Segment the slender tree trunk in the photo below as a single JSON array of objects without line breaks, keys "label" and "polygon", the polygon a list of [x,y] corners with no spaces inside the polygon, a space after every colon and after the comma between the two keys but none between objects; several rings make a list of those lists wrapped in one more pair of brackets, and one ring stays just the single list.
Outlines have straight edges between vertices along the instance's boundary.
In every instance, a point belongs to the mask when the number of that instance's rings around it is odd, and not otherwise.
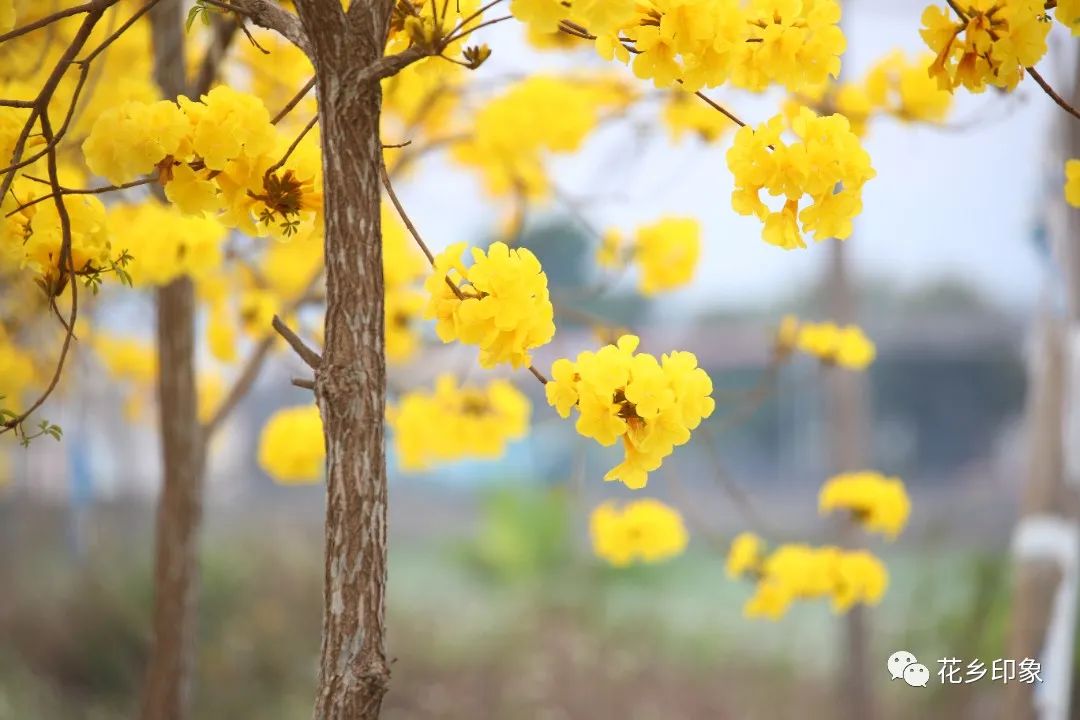
[{"label": "slender tree trunk", "polygon": [[[829,368],[826,386],[829,464],[832,473],[862,470],[867,459],[869,416],[864,375],[837,368]],[[875,715],[870,670],[877,666],[869,656],[869,633],[867,611],[857,604],[843,617],[842,690],[846,703],[846,716],[851,720],[871,720]],[[849,276],[845,246],[838,241],[830,244],[829,266],[826,275],[827,303],[831,317],[836,323],[853,323],[856,319],[856,303]],[[842,544],[850,544],[855,528],[849,523],[842,530]]]},{"label": "slender tree trunk", "polygon": [[[202,490],[205,461],[205,446],[197,414],[195,358],[195,297],[192,282],[185,276],[157,290],[158,398],[162,451],[163,483],[158,503],[156,523],[152,646],[142,692],[140,716],[143,720],[181,720],[189,715],[191,678],[193,674],[197,636],[198,536],[202,514]],[[150,14],[154,47],[155,77],[165,97],[174,97],[185,92],[183,9],[181,0],[163,0]]]},{"label": "slender tree trunk", "polygon": [[[1080,212],[1067,206],[1059,192],[1048,209],[1051,249],[1061,273],[1052,275],[1048,295],[1040,311],[1030,367],[1027,414],[1029,453],[1027,481],[1021,501],[1021,514],[1013,538],[1015,557],[1011,624],[1006,656],[1012,659],[1036,658],[1041,663],[1042,686],[1014,681],[1007,685],[1006,716],[1011,719],[1063,720],[1069,716],[1076,626],[1078,582],[1078,518],[1080,514],[1080,421],[1080,248]],[[1066,158],[1080,157],[1080,123],[1071,117],[1063,122],[1059,149],[1052,153],[1052,162],[1059,173]],[[1072,102],[1080,102],[1080,62],[1076,63]],[[1054,306],[1058,297],[1065,297],[1065,313]]]},{"label": "slender tree trunk", "polygon": [[296,4],[311,43],[315,62],[323,148],[326,285],[325,349],[316,376],[316,397],[323,420],[327,455],[327,485],[324,612],[319,680],[314,715],[317,720],[362,720],[378,717],[390,676],[384,645],[384,604],[386,583],[387,495],[384,446],[385,380],[383,286],[380,214],[382,152],[379,134],[381,91],[377,81],[359,85],[349,79],[383,55],[390,3],[363,3],[355,0],[347,18],[336,1],[301,0]]}]

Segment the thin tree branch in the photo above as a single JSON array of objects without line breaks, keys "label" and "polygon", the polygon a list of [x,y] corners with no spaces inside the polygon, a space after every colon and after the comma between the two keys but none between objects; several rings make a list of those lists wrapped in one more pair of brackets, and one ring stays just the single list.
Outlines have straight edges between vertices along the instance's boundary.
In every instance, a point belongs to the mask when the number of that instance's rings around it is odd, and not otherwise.
[{"label": "thin tree branch", "polygon": [[316,82],[316,78],[312,77],[280,111],[274,117],[271,122],[275,125],[277,124],[292,111],[315,86]]},{"label": "thin tree branch", "polygon": [[271,0],[234,0],[228,3],[220,2],[214,3],[246,16],[257,26],[277,32],[302,50],[310,56],[312,52],[312,47],[298,17]]},{"label": "thin tree branch", "polygon": [[303,361],[314,370],[318,370],[322,360],[321,355],[306,345],[303,340],[284,323],[279,316],[275,315],[272,322],[273,327],[286,341]]},{"label": "thin tree branch", "polygon": [[1033,66],[1025,69],[1042,89],[1057,105],[1076,118],[1080,120],[1080,112],[1070,104],[1060,95],[1051,86]]}]

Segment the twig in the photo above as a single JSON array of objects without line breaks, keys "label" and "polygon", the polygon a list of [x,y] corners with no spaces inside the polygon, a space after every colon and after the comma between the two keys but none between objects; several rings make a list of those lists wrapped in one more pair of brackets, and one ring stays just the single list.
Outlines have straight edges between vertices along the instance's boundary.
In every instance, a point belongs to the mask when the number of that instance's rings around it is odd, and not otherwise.
[{"label": "twig", "polygon": [[294,109],[316,84],[316,78],[312,77],[301,89],[282,109],[272,120],[272,124],[276,125]]},{"label": "twig", "polygon": [[1033,66],[1026,68],[1026,70],[1047,95],[1060,107],[1073,116],[1080,119],[1080,112],[1061,97]]},{"label": "twig", "polygon": [[281,159],[267,169],[264,174],[264,177],[269,177],[284,166],[288,159],[295,150],[306,135],[315,125],[318,121],[319,117],[317,113],[306,125],[290,145]]},{"label": "twig", "polygon": [[284,323],[279,316],[275,315],[272,322],[273,327],[286,341],[303,361],[313,370],[317,370],[321,364],[322,359],[320,355],[305,344],[303,340]]}]

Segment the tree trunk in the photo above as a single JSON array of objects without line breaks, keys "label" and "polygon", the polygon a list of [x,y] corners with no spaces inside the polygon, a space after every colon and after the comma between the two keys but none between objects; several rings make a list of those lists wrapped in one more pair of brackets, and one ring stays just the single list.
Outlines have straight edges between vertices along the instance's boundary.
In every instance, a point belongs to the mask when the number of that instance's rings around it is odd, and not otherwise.
[{"label": "tree trunk", "polygon": [[[163,484],[159,498],[156,523],[152,646],[141,697],[140,716],[143,720],[181,720],[189,715],[191,678],[193,674],[197,636],[198,536],[202,513],[202,489],[205,464],[205,447],[198,419],[195,362],[195,297],[192,282],[185,276],[157,290],[158,398],[162,450]],[[165,97],[174,97],[185,92],[183,9],[180,0],[162,0],[150,14],[154,47],[155,77]]]},{"label": "tree trunk", "polygon": [[383,281],[380,217],[382,153],[379,132],[381,93],[378,81],[362,84],[349,79],[383,55],[390,3],[354,3],[347,18],[336,1],[300,0],[296,5],[312,46],[318,85],[324,176],[326,292],[325,348],[316,376],[315,396],[323,419],[327,456],[327,487],[324,607],[320,669],[314,716],[317,720],[361,720],[378,717],[390,675],[384,646],[384,605],[386,582],[387,492],[384,447],[385,382]]}]

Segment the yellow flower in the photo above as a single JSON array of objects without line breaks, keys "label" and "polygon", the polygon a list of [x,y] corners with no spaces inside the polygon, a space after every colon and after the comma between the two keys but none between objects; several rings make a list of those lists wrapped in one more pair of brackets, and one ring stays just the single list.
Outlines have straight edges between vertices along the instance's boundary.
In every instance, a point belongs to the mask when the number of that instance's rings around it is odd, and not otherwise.
[{"label": "yellow flower", "polygon": [[260,98],[235,90],[225,85],[218,85],[197,102],[181,97],[180,103],[181,108],[187,116],[193,128],[191,140],[194,153],[203,160],[207,168],[220,171],[226,168],[227,163],[243,156],[258,157],[271,151],[277,138],[268,113]]},{"label": "yellow flower", "polygon": [[857,603],[872,605],[880,601],[888,585],[888,574],[880,560],[867,551],[860,550],[850,551],[831,546],[813,547],[802,544],[785,544],[779,546],[766,557],[761,566],[754,593],[744,607],[744,615],[751,618],[760,617],[776,620],[783,616],[794,601],[828,598],[835,612],[844,612]]},{"label": "yellow flower", "polygon": [[961,20],[949,7],[928,6],[923,13],[921,36],[936,56],[929,68],[930,76],[936,79],[941,89],[950,91],[961,85],[973,92],[982,92],[988,84],[1008,90],[1015,88],[1023,76],[1025,68],[1035,65],[1047,51],[1046,38],[1050,28],[1049,23],[1043,21],[1045,10],[1043,0],[969,0],[961,6],[967,17]]},{"label": "yellow flower", "polygon": [[1066,180],[1065,187],[1065,197],[1069,205],[1076,207],[1080,207],[1080,159],[1071,159],[1066,162],[1065,169]]},{"label": "yellow flower", "polygon": [[669,217],[637,229],[634,257],[641,269],[639,288],[643,294],[650,296],[663,291],[675,289],[692,281],[701,251],[700,224],[693,218]]},{"label": "yellow flower", "polygon": [[732,541],[726,561],[726,571],[729,577],[738,578],[744,575],[751,574],[757,571],[764,557],[764,541],[754,533],[745,532],[740,534]]},{"label": "yellow flower", "polygon": [[87,164],[91,171],[115,184],[130,182],[148,173],[165,158],[179,154],[192,130],[189,120],[173,101],[160,101],[153,103],[130,101],[105,110],[99,115],[83,145],[83,150]]},{"label": "yellow flower", "polygon": [[[764,224],[762,239],[786,249],[806,247],[801,233],[810,232],[819,241],[830,238],[845,239],[852,233],[852,220],[862,209],[862,186],[875,176],[868,155],[842,115],[818,116],[807,108],[801,108],[790,122],[781,114],[755,128],[743,127],[739,129],[727,154],[727,163],[736,181],[731,204],[740,215],[756,215]],[[773,210],[760,198],[763,189],[772,197],[784,197],[784,205],[778,210]],[[788,143],[781,138],[788,124],[798,140]],[[811,202],[800,211],[800,203],[808,195]]]},{"label": "yellow flower", "polygon": [[823,323],[801,323],[788,328],[789,332],[797,332],[796,344],[802,352],[817,357],[823,362],[855,370],[863,370],[872,363],[876,355],[876,347],[858,326],[852,325],[841,327],[831,322]]},{"label": "yellow flower", "polygon": [[883,596],[888,586],[888,574],[884,565],[877,557],[866,551],[853,551],[840,554],[836,565],[837,583],[832,593],[832,607],[835,612],[844,612],[859,602],[869,605],[877,604]]},{"label": "yellow flower", "polygon": [[1058,0],[1055,15],[1056,20],[1069,28],[1073,36],[1080,36],[1080,0]]},{"label": "yellow flower", "polygon": [[819,494],[819,510],[823,513],[839,510],[848,510],[860,524],[869,531],[880,533],[893,540],[904,528],[910,512],[910,503],[904,484],[899,478],[885,476],[872,470],[835,475],[823,485]]},{"label": "yellow flower", "polygon": [[178,207],[185,214],[201,216],[206,213],[215,213],[222,208],[218,197],[219,191],[215,183],[201,176],[187,165],[180,165],[171,170],[172,178],[165,184],[165,193],[168,199]]},{"label": "yellow flower", "polygon": [[486,192],[494,196],[516,194],[533,199],[542,199],[551,192],[544,164],[550,154],[576,152],[597,125],[601,108],[625,106],[632,95],[623,82],[604,77],[559,77],[533,74],[486,102],[475,114],[469,138],[452,146],[450,155],[455,161],[477,170],[481,175]]},{"label": "yellow flower", "polygon": [[590,518],[590,532],[595,554],[615,567],[625,567],[635,562],[654,563],[670,559],[682,553],[688,544],[688,535],[681,516],[676,510],[655,499],[642,499],[628,503],[620,510],[613,502],[605,503],[594,509]]},{"label": "yellow flower", "polygon": [[259,439],[258,460],[260,467],[275,481],[284,484],[300,484],[318,482],[323,470],[325,455],[322,421],[317,407],[313,405],[305,405],[278,410],[264,425]]},{"label": "yellow flower", "polygon": [[[502,242],[495,242],[486,252],[478,248],[472,248],[473,264],[467,268],[461,262],[464,244],[455,244],[436,258],[434,270],[424,284],[430,296],[425,316],[438,320],[436,329],[443,342],[457,340],[480,347],[480,364],[487,369],[504,362],[520,368],[532,363],[530,350],[548,343],[554,334],[554,312],[550,301],[546,276],[534,254],[526,248],[512,249]],[[459,286],[462,298],[458,298],[446,282],[448,277]]]},{"label": "yellow flower", "polygon": [[116,338],[102,334],[94,334],[92,341],[93,347],[110,375],[117,378],[131,381],[150,386],[157,378],[157,356],[153,345],[143,341],[127,338]]},{"label": "yellow flower", "polygon": [[531,407],[527,397],[506,380],[496,379],[484,386],[460,386],[451,374],[443,374],[438,377],[432,392],[415,391],[405,394],[397,404],[390,405],[387,410],[389,424],[394,434],[393,440],[402,468],[406,470],[422,470],[438,464],[466,458],[497,459],[504,454],[509,441],[522,438],[527,434]]},{"label": "yellow flower", "polygon": [[632,490],[646,486],[648,473],[657,469],[674,448],[687,442],[692,432],[714,409],[711,379],[697,364],[697,358],[690,352],[674,352],[657,360],[653,355],[635,353],[639,340],[633,335],[624,335],[613,345],[606,345],[596,352],[583,352],[573,361],[561,358],[552,365],[552,379],[545,387],[546,399],[565,418],[576,405],[579,414],[576,424],[577,432],[606,446],[622,440],[624,459],[605,475],[605,480],[619,480]]},{"label": "yellow flower", "polygon": [[623,251],[624,241],[622,233],[617,229],[608,229],[602,234],[601,245],[597,252],[596,261],[599,266],[610,269],[620,269],[625,264]]},{"label": "yellow flower", "polygon": [[553,32],[558,29],[559,21],[568,14],[568,10],[557,0],[511,0],[509,7],[511,14],[519,20],[528,24],[531,29],[547,32]]},{"label": "yellow flower", "polygon": [[118,204],[109,209],[107,225],[113,246],[119,251],[126,251],[133,258],[126,268],[136,286],[165,285],[184,274],[201,281],[220,267],[223,261],[222,245],[226,235],[225,228],[214,219],[186,215],[173,206],[150,201],[134,205]]},{"label": "yellow flower", "polygon": [[836,0],[751,0],[746,17],[750,32],[749,39],[738,48],[738,60],[733,67],[735,84],[753,90],[764,90],[770,82],[782,84],[791,92],[800,92],[804,87],[821,85],[830,77],[838,77],[840,70],[840,57],[846,48],[846,40],[839,26],[841,11]]}]

